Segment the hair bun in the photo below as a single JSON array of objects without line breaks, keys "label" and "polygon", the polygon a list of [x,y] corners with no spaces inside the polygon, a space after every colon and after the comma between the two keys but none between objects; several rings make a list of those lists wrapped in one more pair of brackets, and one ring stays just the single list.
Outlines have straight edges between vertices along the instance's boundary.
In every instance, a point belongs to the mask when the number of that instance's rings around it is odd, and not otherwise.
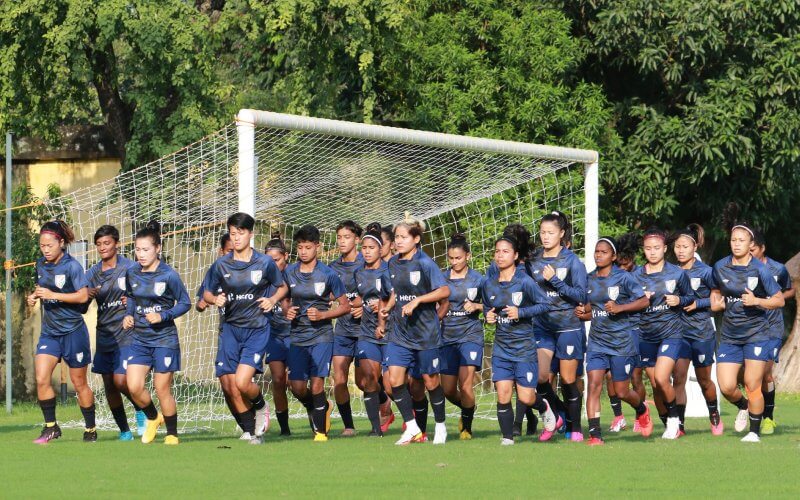
[{"label": "hair bun", "polygon": [[272,232],[271,233],[270,238],[274,240],[281,239],[282,234],[278,231],[274,231]]},{"label": "hair bun", "polygon": [[380,233],[382,232],[382,228],[379,222],[373,222],[371,223],[370,223],[366,226],[365,231],[369,233]]},{"label": "hair bun", "polygon": [[466,242],[467,240],[466,235],[461,232],[457,232],[451,235],[451,243],[459,243]]},{"label": "hair bun", "polygon": [[156,220],[152,220],[147,223],[146,228],[147,229],[149,230],[160,234],[161,230],[161,226],[160,226],[159,222],[155,221]]}]

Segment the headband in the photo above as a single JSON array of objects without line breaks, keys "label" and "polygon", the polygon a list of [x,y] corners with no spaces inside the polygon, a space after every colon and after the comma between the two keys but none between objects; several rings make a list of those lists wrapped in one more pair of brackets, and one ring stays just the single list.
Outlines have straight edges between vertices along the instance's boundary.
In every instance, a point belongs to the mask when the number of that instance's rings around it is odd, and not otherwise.
[{"label": "headband", "polygon": [[382,238],[377,237],[374,235],[370,234],[366,234],[364,237],[364,239],[368,238],[372,239],[377,242],[378,246],[382,248],[383,244]]},{"label": "headband", "polygon": [[617,250],[614,244],[610,239],[606,238],[600,238],[598,241],[598,243],[602,241],[606,242],[607,243],[611,246],[612,249],[614,254],[618,253],[617,252]]},{"label": "headband", "polygon": [[664,235],[657,233],[649,233],[644,236],[643,240],[645,240],[649,238],[653,238],[660,239],[664,242],[666,242],[666,238]]},{"label": "headband", "polygon": [[739,224],[732,227],[731,231],[732,231],[738,228],[743,229],[748,232],[751,236],[753,239],[754,237],[754,233],[751,229],[744,225]]},{"label": "headband", "polygon": [[697,242],[694,237],[690,234],[688,230],[683,230],[678,233],[678,237],[682,236],[686,236],[688,238],[696,245],[697,245]]},{"label": "headband", "polygon": [[50,230],[42,230],[39,235],[46,234],[50,234],[60,240],[64,240],[66,238],[65,237],[57,232]]},{"label": "headband", "polygon": [[505,241],[509,243],[514,247],[515,251],[518,244],[516,240],[511,237],[507,236],[500,236],[502,237],[498,238],[497,242],[501,241]]}]

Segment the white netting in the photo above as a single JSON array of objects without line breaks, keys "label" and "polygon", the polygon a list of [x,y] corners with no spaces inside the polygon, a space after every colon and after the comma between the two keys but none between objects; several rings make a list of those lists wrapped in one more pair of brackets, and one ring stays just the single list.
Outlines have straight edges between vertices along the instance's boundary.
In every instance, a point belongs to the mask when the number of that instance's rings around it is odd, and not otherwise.
[{"label": "white netting", "polygon": [[[448,236],[457,230],[466,233],[473,250],[473,267],[483,272],[492,257],[492,244],[508,223],[520,222],[533,229],[538,218],[555,209],[564,211],[575,225],[574,246],[582,255],[584,232],[584,165],[570,161],[364,139],[309,132],[257,127],[255,131],[255,203],[258,226],[255,245],[262,249],[272,231],[280,230],[290,245],[293,230],[306,223],[316,224],[323,233],[324,261],[335,260],[335,225],[345,218],[365,224],[374,221],[393,224],[407,211],[428,223],[423,249],[445,268]],[[117,225],[123,237],[123,254],[130,256],[133,232],[151,219],[161,220],[164,230],[164,253],[169,263],[179,272],[192,295],[214,257],[225,219],[238,208],[237,133],[233,124],[175,153],[106,182],[46,202],[54,216],[66,214],[79,240],[86,240],[89,266],[98,259],[91,240],[95,229],[103,224]],[[176,378],[175,390],[183,430],[199,428],[210,420],[231,419],[212,369],[217,339],[217,315],[211,311],[201,314],[193,310],[179,321],[183,371]],[[482,369],[475,386],[480,403],[476,417],[494,417],[494,401],[488,368]],[[93,375],[91,383],[97,397],[98,418],[102,426],[114,426],[104,399],[101,379]],[[354,413],[364,414],[358,389],[352,385]],[[490,366],[491,344],[487,343],[485,367]],[[269,394],[269,371],[264,375],[265,394]],[[302,414],[302,407],[293,403],[293,416]],[[86,316],[91,329],[95,309]]]}]

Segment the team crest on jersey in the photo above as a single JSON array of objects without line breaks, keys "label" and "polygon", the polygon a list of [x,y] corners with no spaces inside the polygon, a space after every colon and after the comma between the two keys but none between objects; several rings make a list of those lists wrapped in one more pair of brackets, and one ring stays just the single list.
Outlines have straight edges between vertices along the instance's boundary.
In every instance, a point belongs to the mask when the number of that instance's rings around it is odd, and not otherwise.
[{"label": "team crest on jersey", "polygon": [[568,268],[557,268],[556,271],[556,275],[559,279],[563,281],[566,277],[568,273]]},{"label": "team crest on jersey", "polygon": [[570,345],[568,345],[566,349],[567,354],[571,356],[574,351],[574,346]]},{"label": "team crest on jersey", "polygon": [[626,364],[625,366],[625,370],[626,374],[630,374],[630,370],[631,366],[630,364]]},{"label": "team crest on jersey", "polygon": [[779,277],[777,275],[773,275],[774,280],[777,282],[778,282]]},{"label": "team crest on jersey", "polygon": [[762,347],[758,346],[754,348],[754,353],[756,356],[760,356],[762,352]]},{"label": "team crest on jersey", "polygon": [[375,281],[375,287],[378,292],[380,292],[382,287],[381,280],[382,279],[378,278]]},{"label": "team crest on jersey", "polygon": [[413,271],[409,273],[409,278],[410,282],[412,285],[416,285],[419,283],[420,279],[420,271]]},{"label": "team crest on jersey", "polygon": [[60,275],[56,275],[54,280],[55,284],[56,287],[60,289],[65,285],[66,280],[66,276],[62,274]]},{"label": "team crest on jersey", "polygon": [[325,288],[325,282],[315,282],[314,284],[314,288],[315,292],[318,296],[322,296],[324,292]]},{"label": "team crest on jersey", "polygon": [[668,292],[669,293],[673,293],[675,289],[676,285],[676,281],[674,280],[669,280],[665,281],[665,287]]},{"label": "team crest on jersey", "polygon": [[519,306],[522,302],[523,294],[522,292],[513,292],[512,295],[512,302],[515,306]]},{"label": "team crest on jersey", "polygon": [[154,293],[159,296],[162,296],[163,294],[166,290],[166,282],[155,282],[154,285]]},{"label": "team crest on jersey", "polygon": [[661,352],[665,352],[669,349],[669,345],[667,344],[665,344],[661,346]]},{"label": "team crest on jersey", "polygon": [[82,352],[80,352],[76,354],[76,358],[79,363],[83,361],[84,355],[84,353]]},{"label": "team crest on jersey", "polygon": [[467,291],[467,296],[468,300],[473,301],[474,301],[477,296],[477,288],[468,288]]},{"label": "team crest on jersey", "polygon": [[756,287],[757,287],[759,282],[759,278],[757,276],[755,277],[748,277],[747,280],[747,286],[749,290],[754,291]]},{"label": "team crest on jersey", "polygon": [[526,378],[529,383],[532,381],[533,377],[533,373],[529,371],[529,372],[526,373]]},{"label": "team crest on jersey", "polygon": [[168,367],[171,365],[172,357],[164,357],[163,359],[165,368],[166,367]]},{"label": "team crest on jersey", "polygon": [[257,353],[255,355],[254,353],[253,359],[254,363],[258,363],[260,361],[261,357],[261,355]]},{"label": "team crest on jersey", "polygon": [[704,354],[699,354],[698,356],[698,360],[701,364],[702,363],[705,361],[706,357]]},{"label": "team crest on jersey", "polygon": [[117,279],[118,288],[122,290],[125,290],[126,288],[126,277],[122,276]]},{"label": "team crest on jersey", "polygon": [[607,290],[608,295],[609,299],[613,301],[617,299],[619,295],[619,288],[618,286],[614,286],[612,287],[608,287]]},{"label": "team crest on jersey", "polygon": [[439,364],[439,358],[437,357],[438,358],[434,358],[432,362],[432,366],[435,368],[437,368]]},{"label": "team crest on jersey", "polygon": [[701,278],[690,278],[690,283],[692,290],[697,291],[700,286],[701,282]]},{"label": "team crest on jersey", "polygon": [[256,285],[261,282],[262,276],[262,270],[255,270],[250,272],[250,277],[252,284]]},{"label": "team crest on jersey", "polygon": [[469,356],[470,354],[470,359],[474,361],[477,357],[477,351],[470,351]]},{"label": "team crest on jersey", "polygon": [[126,359],[122,361],[122,363],[123,369],[127,370],[128,364],[128,360]]}]

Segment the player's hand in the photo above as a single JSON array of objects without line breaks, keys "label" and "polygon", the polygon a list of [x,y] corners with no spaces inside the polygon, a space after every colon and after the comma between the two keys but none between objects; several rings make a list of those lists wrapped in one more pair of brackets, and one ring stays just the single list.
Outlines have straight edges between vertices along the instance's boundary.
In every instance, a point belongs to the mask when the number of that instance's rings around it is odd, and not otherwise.
[{"label": "player's hand", "polygon": [[360,319],[362,317],[363,313],[363,307],[351,307],[351,312],[352,318],[356,319]]},{"label": "player's hand", "polygon": [[754,295],[752,291],[746,288],[744,293],[742,294],[741,298],[744,306],[750,307],[758,305],[759,299]]},{"label": "player's hand", "polygon": [[466,312],[471,314],[474,312],[482,310],[482,306],[471,301],[467,299],[467,300],[464,301],[464,305],[463,307]]},{"label": "player's hand", "polygon": [[391,311],[389,308],[383,308],[378,311],[378,313],[380,316],[380,318],[384,320],[388,319],[389,315]]},{"label": "player's hand", "polygon": [[676,295],[665,295],[665,302],[668,306],[673,307],[678,306],[680,303],[680,297]]},{"label": "player's hand", "polygon": [[697,305],[696,301],[693,301],[692,303],[684,307],[683,310],[688,313],[688,312],[692,312],[696,310],[697,309]]},{"label": "player's hand", "polygon": [[497,315],[493,308],[487,312],[485,314],[486,322],[489,324],[495,324],[497,321]]},{"label": "player's hand", "polygon": [[542,276],[548,281],[552,279],[552,277],[556,275],[555,269],[550,265],[548,263],[542,270]]},{"label": "player's hand", "polygon": [[208,306],[208,304],[203,298],[199,299],[198,300],[195,307],[198,312],[203,312]]},{"label": "player's hand", "polygon": [[28,306],[31,307],[35,306],[37,299],[37,297],[34,292],[26,297],[26,301]]},{"label": "player's hand", "polygon": [[517,307],[513,306],[506,306],[503,310],[503,312],[505,312],[507,317],[511,320],[518,320],[519,318],[519,310]]},{"label": "player's hand", "polygon": [[380,339],[384,338],[385,334],[385,326],[377,326],[375,331],[376,339]]},{"label": "player's hand", "polygon": [[134,327],[134,320],[133,316],[127,315],[123,318],[122,326],[124,330],[128,330]]},{"label": "player's hand", "polygon": [[620,305],[615,302],[616,301],[608,300],[604,305],[604,310],[610,314],[618,314],[620,311]]},{"label": "player's hand", "polygon": [[126,295],[124,295],[121,297],[121,301],[124,308],[125,307],[127,306],[127,301],[128,299]]},{"label": "player's hand", "polygon": [[55,293],[47,288],[39,286],[37,286],[33,294],[38,298],[45,300],[51,300],[55,298]]},{"label": "player's hand", "polygon": [[419,303],[418,299],[414,299],[402,307],[401,312],[401,316],[411,316],[414,310],[418,307]]},{"label": "player's hand", "polygon": [[145,315],[145,319],[152,325],[162,322],[162,318],[159,312],[150,312]]},{"label": "player's hand", "polygon": [[324,319],[325,319],[322,311],[319,311],[316,307],[312,307],[307,309],[307,317],[308,317],[310,321],[320,321]]},{"label": "player's hand", "polygon": [[574,312],[575,316],[579,317],[585,314],[586,312],[586,308],[584,304],[578,304],[575,308]]},{"label": "player's hand", "polygon": [[260,309],[266,312],[271,311],[274,307],[275,304],[268,298],[266,297],[262,297],[256,300],[256,301],[259,305]]},{"label": "player's hand", "polygon": [[94,299],[101,288],[99,286],[97,287],[89,287],[88,289],[88,293],[89,299]]},{"label": "player's hand", "polygon": [[371,309],[373,313],[377,313],[376,314],[380,312],[380,301],[376,299],[373,299],[367,303],[367,306]]},{"label": "player's hand", "polygon": [[215,303],[216,306],[221,308],[224,307],[227,301],[226,295],[224,293],[220,293],[220,294],[216,296]]},{"label": "player's hand", "polygon": [[655,292],[651,291],[644,291],[644,295],[649,299],[647,300],[652,300],[652,296],[653,297]]},{"label": "player's hand", "polygon": [[713,295],[711,297],[711,309],[714,311],[723,311],[726,306],[725,299],[722,295],[717,296]]},{"label": "player's hand", "polygon": [[287,320],[292,321],[297,318],[299,311],[299,307],[297,306],[292,306],[294,307],[290,307],[284,311],[284,315]]}]

